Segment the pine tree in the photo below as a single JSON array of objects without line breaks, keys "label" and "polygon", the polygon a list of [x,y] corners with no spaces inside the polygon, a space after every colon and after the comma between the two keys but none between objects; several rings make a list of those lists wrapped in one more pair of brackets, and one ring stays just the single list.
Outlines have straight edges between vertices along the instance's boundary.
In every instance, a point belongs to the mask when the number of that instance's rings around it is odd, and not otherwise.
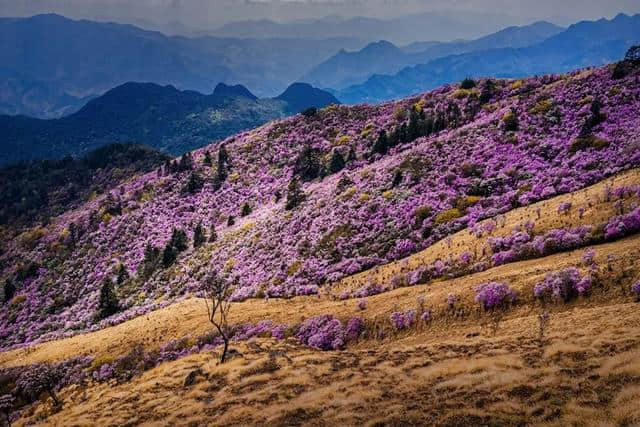
[{"label": "pine tree", "polygon": [[300,177],[301,181],[309,181],[319,177],[322,173],[322,167],[318,150],[314,149],[310,145],[306,145],[296,160],[294,167],[294,174]]},{"label": "pine tree", "polygon": [[378,153],[383,155],[387,153],[388,147],[388,145],[387,134],[385,130],[382,130],[379,135],[379,136],[374,145],[373,148],[374,153]]},{"label": "pine tree", "polygon": [[197,171],[193,171],[190,176],[188,181],[183,190],[185,193],[192,194],[197,192],[201,190],[204,184],[204,180]]},{"label": "pine tree", "polygon": [[202,226],[202,222],[200,220],[194,230],[193,245],[196,249],[203,245],[206,241],[206,237]]},{"label": "pine tree", "polygon": [[353,146],[351,146],[348,153],[346,161],[348,162],[352,162],[357,160],[357,157],[356,152]]},{"label": "pine tree", "polygon": [[242,207],[241,212],[241,217],[245,217],[251,214],[252,210],[251,206],[247,203],[245,202]]},{"label": "pine tree", "polygon": [[127,281],[130,277],[129,273],[125,265],[121,263],[118,268],[117,274],[117,278],[116,282],[119,286],[120,285]]},{"label": "pine tree", "polygon": [[205,153],[203,163],[206,166],[211,167],[213,163],[211,156],[209,151],[207,150]]},{"label": "pine tree", "polygon": [[305,199],[305,195],[297,178],[293,177],[288,185],[286,202],[285,207],[286,210],[291,210],[295,208]]},{"label": "pine tree", "polygon": [[416,139],[420,136],[420,125],[419,121],[420,121],[419,115],[416,109],[412,108],[410,113],[409,126],[408,124],[407,136],[408,142],[414,141]]},{"label": "pine tree", "polygon": [[148,278],[155,272],[159,265],[160,257],[160,250],[150,244],[146,244],[144,256],[142,274],[144,278]]},{"label": "pine tree", "polygon": [[340,171],[345,167],[345,163],[344,159],[338,150],[334,150],[330,161],[329,168],[330,173],[334,174]]},{"label": "pine tree", "polygon": [[230,162],[229,155],[224,144],[221,144],[219,148],[218,155],[218,159],[217,178],[220,183],[224,182],[228,175],[228,170],[230,167]]},{"label": "pine tree", "polygon": [[181,158],[179,163],[178,166],[178,171],[181,172],[187,171],[193,169],[193,160],[191,154],[192,153],[185,153]]},{"label": "pine tree", "polygon": [[110,278],[106,278],[103,282],[100,293],[98,308],[98,318],[103,319],[109,317],[116,313],[120,310],[119,302],[115,293],[114,286]]},{"label": "pine tree", "polygon": [[235,224],[235,217],[231,215],[230,215],[227,220],[227,226],[231,227],[232,226]]},{"label": "pine tree", "polygon": [[479,100],[482,105],[486,104],[493,98],[495,86],[493,81],[489,79],[488,78],[483,85],[480,95]]},{"label": "pine tree", "polygon": [[2,288],[2,292],[0,295],[0,301],[4,303],[8,303],[13,297],[15,293],[16,289],[14,284],[11,279],[7,279],[4,283]]},{"label": "pine tree", "polygon": [[172,234],[171,238],[165,247],[162,254],[162,262],[164,267],[168,267],[176,261],[178,254],[188,248],[188,239],[186,233],[182,230],[174,228]]}]

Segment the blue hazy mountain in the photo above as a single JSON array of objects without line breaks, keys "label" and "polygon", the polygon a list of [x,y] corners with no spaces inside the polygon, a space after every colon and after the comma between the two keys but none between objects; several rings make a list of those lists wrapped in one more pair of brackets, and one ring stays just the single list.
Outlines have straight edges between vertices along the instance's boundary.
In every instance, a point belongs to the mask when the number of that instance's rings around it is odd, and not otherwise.
[{"label": "blue hazy mountain", "polygon": [[561,32],[563,28],[550,23],[541,21],[530,25],[519,27],[509,27],[492,34],[471,41],[437,42],[417,42],[401,48],[387,41],[382,41],[371,43],[359,51],[349,52],[343,49],[335,55],[315,67],[301,79],[316,86],[337,89],[363,82],[369,77],[375,74],[393,74],[405,67],[427,62],[433,59],[445,56],[495,48],[516,48],[528,46],[542,41]]},{"label": "blue hazy mountain", "polygon": [[541,42],[527,47],[490,49],[439,58],[426,63],[404,68],[394,75],[374,75],[365,82],[333,92],[343,103],[375,102],[402,97],[474,76],[517,77],[540,74],[566,72],[577,68],[602,65],[621,59],[630,46],[640,41],[640,14],[631,16],[620,14],[610,20],[584,21],[570,26],[565,30]]},{"label": "blue hazy mountain", "polygon": [[55,118],[77,111],[86,101],[128,81],[146,81],[164,85],[170,84],[181,90],[194,90],[209,94],[219,82],[246,85],[259,97],[275,96],[317,64],[342,48],[359,49],[366,43],[353,39],[328,37],[322,40],[288,40],[168,37],[159,32],[143,30],[135,26],[70,19],[54,14],[22,18],[0,18],[0,114],[24,114],[45,118]]}]

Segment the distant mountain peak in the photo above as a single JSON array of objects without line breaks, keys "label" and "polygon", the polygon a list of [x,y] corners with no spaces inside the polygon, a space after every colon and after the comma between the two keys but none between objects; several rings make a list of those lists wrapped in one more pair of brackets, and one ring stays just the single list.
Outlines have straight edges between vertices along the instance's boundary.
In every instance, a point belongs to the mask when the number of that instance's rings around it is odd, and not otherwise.
[{"label": "distant mountain peak", "polygon": [[214,90],[213,95],[223,97],[245,97],[253,100],[259,99],[244,86],[240,84],[234,85],[229,85],[222,83],[218,83]]},{"label": "distant mountain peak", "polygon": [[374,53],[380,52],[395,51],[400,51],[400,49],[392,43],[388,41],[384,40],[379,40],[381,41],[371,43],[361,50],[363,52]]},{"label": "distant mountain peak", "polygon": [[274,99],[283,101],[287,103],[289,111],[295,113],[299,112],[311,106],[319,107],[323,107],[330,104],[338,104],[340,103],[331,93],[314,87],[307,83],[299,82],[295,82],[288,87],[284,92]]}]

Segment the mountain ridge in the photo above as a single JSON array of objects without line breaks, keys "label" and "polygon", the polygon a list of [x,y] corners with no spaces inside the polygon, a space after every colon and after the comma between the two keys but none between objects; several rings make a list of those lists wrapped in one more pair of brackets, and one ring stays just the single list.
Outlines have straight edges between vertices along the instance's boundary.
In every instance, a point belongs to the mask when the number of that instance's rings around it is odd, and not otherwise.
[{"label": "mountain ridge", "polygon": [[560,73],[588,66],[599,66],[622,59],[627,49],[640,40],[640,14],[632,15],[619,14],[611,20],[585,21],[572,25],[564,31],[537,44],[516,49],[510,48],[493,49],[439,58],[426,63],[405,68],[393,75],[374,75],[363,83],[332,92],[345,103],[376,102],[409,95],[425,89],[461,80],[466,77],[488,77],[517,78],[555,72]]},{"label": "mountain ridge", "polygon": [[229,86],[224,84],[218,84],[212,94],[206,95],[190,90],[182,91],[171,85],[161,85],[150,83],[127,82],[108,91],[103,95],[91,100],[77,112],[58,119],[43,120],[24,116],[0,116],[0,131],[4,136],[0,146],[0,164],[48,158],[59,158],[68,155],[81,155],[100,146],[118,142],[136,142],[177,155],[246,129],[253,128],[271,120],[294,114],[311,106],[323,107],[329,103],[338,103],[337,99],[328,93],[310,86],[296,92],[297,85],[292,85],[276,98],[259,99],[242,85]]},{"label": "mountain ridge", "polygon": [[563,28],[543,21],[539,21],[532,24],[519,27],[513,26],[471,41],[435,42],[416,43],[400,48],[387,41],[382,41],[371,43],[357,52],[348,52],[343,50],[315,67],[301,79],[317,86],[338,90],[351,85],[361,83],[374,74],[393,74],[405,67],[423,63],[436,58],[499,47],[522,47],[537,43],[560,32]]}]

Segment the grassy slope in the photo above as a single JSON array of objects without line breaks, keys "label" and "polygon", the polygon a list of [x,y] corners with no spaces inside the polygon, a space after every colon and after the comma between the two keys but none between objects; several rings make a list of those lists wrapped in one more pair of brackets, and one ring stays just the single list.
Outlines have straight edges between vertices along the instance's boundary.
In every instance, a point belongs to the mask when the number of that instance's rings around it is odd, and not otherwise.
[{"label": "grassy slope", "polygon": [[[266,419],[275,424],[309,422],[313,424],[360,423],[367,421],[430,423],[465,425],[502,420],[508,424],[527,421],[563,425],[579,419],[608,424],[638,423],[640,415],[632,404],[640,397],[640,312],[625,289],[640,277],[640,235],[596,246],[596,262],[604,267],[612,255],[611,271],[601,266],[606,279],[590,298],[552,307],[549,330],[543,346],[537,339],[539,304],[531,301],[532,287],[546,272],[580,264],[583,249],[497,267],[484,272],[433,284],[399,289],[368,298],[369,308],[359,313],[369,321],[387,325],[389,312],[416,306],[416,296],[423,295],[435,314],[432,325],[389,337],[382,341],[365,340],[344,352],[321,353],[291,342],[258,341],[236,346],[243,356],[220,368],[210,354],[201,354],[164,364],[123,385],[92,385],[86,391],[72,386],[61,393],[65,403],[61,412],[46,420],[51,423],[112,424],[151,422],[263,423]],[[208,331],[203,301],[192,298],[108,329],[0,354],[0,367],[66,359],[79,354],[114,355],[125,354],[135,343],[151,348],[187,334],[195,335]],[[565,195],[504,214],[504,226],[496,230],[495,235],[507,234],[517,224],[533,218],[539,231],[580,223],[576,209],[589,204],[581,223],[599,223],[614,214],[613,202],[603,201],[604,187],[640,182],[640,170],[633,170],[571,195]],[[265,319],[290,323],[317,314],[331,313],[344,318],[357,314],[356,300],[337,301],[323,295],[282,300],[250,300],[236,305],[232,322]],[[473,304],[473,286],[490,280],[505,281],[523,293],[523,303],[505,313],[494,336],[490,316],[478,313]],[[460,319],[446,314],[445,298],[451,291],[460,294],[468,314]],[[442,242],[408,259],[410,265],[428,262],[450,250]],[[462,230],[451,238],[452,252],[468,250],[481,241]],[[190,387],[184,387],[185,376],[198,367],[209,375]],[[51,408],[41,404],[20,421],[31,422],[47,416]],[[397,262],[363,274],[390,275],[404,264]],[[574,207],[568,216],[557,215],[557,204],[570,199]],[[343,280],[343,287],[359,286],[363,275]],[[539,205],[549,214],[538,221],[536,211]]]}]

